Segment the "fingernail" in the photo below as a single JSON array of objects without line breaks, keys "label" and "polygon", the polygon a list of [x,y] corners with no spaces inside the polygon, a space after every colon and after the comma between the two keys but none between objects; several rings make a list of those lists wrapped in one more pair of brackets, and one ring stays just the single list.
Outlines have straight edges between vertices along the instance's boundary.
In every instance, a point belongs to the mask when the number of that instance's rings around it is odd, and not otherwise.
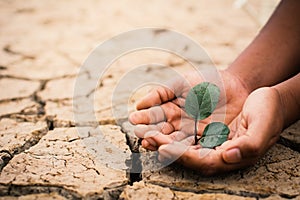
[{"label": "fingernail", "polygon": [[242,158],[240,150],[238,148],[234,148],[229,150],[228,150],[225,152],[223,157],[226,162],[231,163],[236,163],[240,162]]}]

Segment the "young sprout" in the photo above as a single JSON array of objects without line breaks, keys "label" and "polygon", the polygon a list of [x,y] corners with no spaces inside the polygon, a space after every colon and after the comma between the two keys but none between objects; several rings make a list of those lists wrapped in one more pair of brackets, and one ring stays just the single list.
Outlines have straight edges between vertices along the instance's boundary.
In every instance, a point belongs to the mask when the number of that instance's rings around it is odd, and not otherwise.
[{"label": "young sprout", "polygon": [[194,136],[195,144],[196,146],[200,140],[200,146],[207,148],[213,148],[220,145],[227,140],[228,135],[230,131],[228,127],[224,124],[220,122],[213,122],[207,125],[205,128],[201,138],[197,138],[197,122],[204,119],[208,117],[212,114],[216,107],[219,100],[220,94],[220,89],[215,85],[208,82],[204,82],[197,85],[190,90],[186,98],[185,105],[185,110],[188,115],[194,119],[195,124],[194,131]]}]

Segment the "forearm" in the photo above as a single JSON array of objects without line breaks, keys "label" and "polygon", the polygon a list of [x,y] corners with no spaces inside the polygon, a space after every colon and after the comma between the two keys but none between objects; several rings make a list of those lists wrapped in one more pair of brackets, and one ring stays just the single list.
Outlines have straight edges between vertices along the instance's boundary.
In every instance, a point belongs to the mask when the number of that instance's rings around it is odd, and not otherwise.
[{"label": "forearm", "polygon": [[300,0],[283,0],[268,22],[253,41],[240,55],[230,66],[227,71],[241,79],[249,93],[260,87],[267,86],[271,86],[283,81],[299,72],[299,68],[296,67],[300,65],[300,11],[299,13],[300,6]]},{"label": "forearm", "polygon": [[273,86],[274,89],[276,89],[280,96],[283,112],[284,122],[284,126],[286,127],[300,118],[300,86],[299,88],[300,82],[300,73],[298,73],[298,74],[291,78],[277,85]]}]

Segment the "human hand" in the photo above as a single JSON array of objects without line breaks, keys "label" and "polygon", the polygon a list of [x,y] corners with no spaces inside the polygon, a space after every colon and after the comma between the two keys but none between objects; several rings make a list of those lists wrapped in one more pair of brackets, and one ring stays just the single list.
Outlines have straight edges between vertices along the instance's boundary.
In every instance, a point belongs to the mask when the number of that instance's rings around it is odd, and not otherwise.
[{"label": "human hand", "polygon": [[229,125],[231,132],[229,136],[229,140],[214,149],[209,149],[203,148],[199,145],[192,145],[194,141],[192,137],[186,137],[180,132],[177,133],[177,137],[172,139],[157,131],[153,131],[146,133],[146,136],[151,138],[158,146],[159,158],[162,161],[168,159],[174,160],[186,166],[197,170],[206,175],[210,175],[241,168],[254,164],[278,139],[283,127],[284,122],[282,102],[278,93],[274,88],[260,88],[250,94],[245,103],[241,112]]},{"label": "human hand", "polygon": [[[187,74],[182,78],[178,78],[172,81],[165,87],[159,87],[153,90],[138,103],[137,106],[138,111],[131,114],[129,118],[130,122],[137,125],[135,131],[136,135],[141,138],[144,138],[142,141],[142,146],[147,149],[152,150],[157,150],[158,147],[151,137],[145,137],[145,133],[155,130],[167,135],[168,139],[172,140],[178,137],[186,137],[194,133],[194,120],[187,116],[184,110],[185,99],[191,87],[203,82],[203,78],[197,73],[193,72],[188,74]],[[219,102],[216,109],[210,117],[204,120],[201,120],[198,124],[198,134],[201,135],[205,127],[212,119],[215,121],[223,121],[227,124],[231,123],[234,118],[240,113],[243,104],[248,95],[248,92],[238,78],[225,71],[220,71],[219,73],[221,81],[214,83],[221,88],[221,94]],[[177,136],[178,133],[181,136]]]}]

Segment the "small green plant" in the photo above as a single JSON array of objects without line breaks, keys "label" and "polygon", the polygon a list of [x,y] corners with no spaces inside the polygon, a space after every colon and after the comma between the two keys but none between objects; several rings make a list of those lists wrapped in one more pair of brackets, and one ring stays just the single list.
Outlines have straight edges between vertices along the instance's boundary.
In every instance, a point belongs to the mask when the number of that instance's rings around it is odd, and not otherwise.
[{"label": "small green plant", "polygon": [[188,115],[194,119],[194,134],[195,146],[199,142],[202,147],[209,148],[213,148],[220,145],[227,140],[228,135],[230,131],[228,127],[224,124],[220,122],[213,122],[207,125],[205,128],[201,138],[198,138],[197,133],[197,124],[198,120],[202,120],[208,117],[212,114],[216,107],[219,100],[220,94],[220,89],[215,85],[208,82],[204,82],[197,85],[190,90],[186,98],[185,105],[185,110]]}]

